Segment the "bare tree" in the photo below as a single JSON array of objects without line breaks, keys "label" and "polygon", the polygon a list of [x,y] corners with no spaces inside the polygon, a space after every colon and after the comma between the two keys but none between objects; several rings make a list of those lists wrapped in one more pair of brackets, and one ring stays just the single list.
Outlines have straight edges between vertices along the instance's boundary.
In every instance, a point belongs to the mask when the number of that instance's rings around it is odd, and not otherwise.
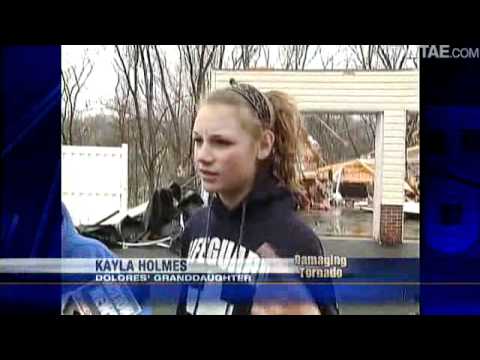
[{"label": "bare tree", "polygon": [[349,48],[353,57],[353,61],[357,69],[369,70],[373,70],[378,68],[378,45],[348,45]]},{"label": "bare tree", "polygon": [[375,145],[376,123],[376,115],[374,114],[360,114],[360,118],[363,123],[363,127],[365,131],[365,134],[367,138],[369,146],[373,149]]},{"label": "bare tree", "polygon": [[115,46],[116,54],[117,68],[123,74],[123,78],[127,86],[128,92],[133,102],[135,125],[136,123],[135,131],[138,138],[138,143],[142,170],[146,178],[147,183],[146,190],[147,196],[150,196],[159,184],[159,172],[162,167],[161,160],[166,151],[165,143],[159,141],[159,133],[162,122],[165,117],[166,111],[157,114],[155,105],[157,81],[155,80],[156,74],[156,66],[154,62],[153,47],[149,45],[141,45],[125,46],[123,50],[117,45]]},{"label": "bare tree", "polygon": [[265,66],[268,70],[271,66],[270,61],[270,54],[271,54],[269,45],[261,45],[261,53],[265,63]]},{"label": "bare tree", "polygon": [[[379,58],[385,69],[392,70],[399,70],[411,67],[409,60],[413,59],[412,58],[412,54],[414,50],[410,45],[399,45],[395,46],[389,45],[378,45],[377,49]],[[415,62],[412,63],[415,67],[417,66]]]},{"label": "bare tree", "polygon": [[70,145],[74,144],[76,140],[81,141],[81,131],[79,135],[79,139],[75,139],[73,130],[74,122],[77,117],[77,107],[78,97],[85,85],[93,70],[93,65],[88,57],[84,54],[82,62],[79,66],[73,65],[61,72],[62,82],[62,111],[61,115],[62,143]]},{"label": "bare tree", "polygon": [[107,108],[114,112],[116,119],[116,129],[118,133],[119,144],[128,143],[129,135],[129,127],[128,118],[130,115],[129,103],[130,97],[130,93],[126,87],[124,82],[122,78],[122,73],[117,71],[117,81],[115,87],[115,96],[112,103],[105,104]]},{"label": "bare tree", "polygon": [[[366,70],[375,70],[379,69],[394,70],[400,70],[418,67],[415,56],[416,48],[410,45],[358,45],[354,46],[349,46],[350,51],[353,56],[356,68]],[[418,115],[409,114],[407,117],[407,126],[406,141],[407,147],[418,142]],[[373,140],[375,131],[375,122],[371,115],[362,115],[364,121],[366,126],[367,135]]]},{"label": "bare tree", "polygon": [[352,136],[350,128],[351,116],[345,113],[342,113],[342,118],[346,131],[346,133],[350,142],[351,145],[355,153],[355,157],[359,158],[361,154],[360,153],[358,150],[354,140]]},{"label": "bare tree", "polygon": [[335,55],[327,55],[323,54],[322,46],[318,46],[317,51],[317,55],[320,59],[321,65],[324,70],[333,70],[335,65]]},{"label": "bare tree", "polygon": [[350,45],[348,48],[353,59],[353,61],[357,69],[370,70],[386,69],[389,70],[399,70],[413,68],[419,68],[415,58],[415,47],[410,45]]},{"label": "bare tree", "polygon": [[353,114],[317,112],[308,111],[303,113],[306,127],[312,137],[318,142],[322,156],[327,164],[354,159],[373,150],[374,146],[372,143],[373,138],[366,131],[366,120],[375,119],[375,114],[364,114],[360,116],[353,116]]},{"label": "bare tree", "polygon": [[304,70],[309,64],[317,54],[319,47],[308,45],[282,45],[279,50],[279,59],[282,69],[289,70]]},{"label": "bare tree", "polygon": [[149,45],[135,45],[133,46],[116,46],[115,67],[118,74],[117,93],[113,106],[115,110],[120,136],[126,132],[126,141],[130,144],[129,167],[132,178],[130,193],[135,197],[135,202],[144,201],[157,188],[179,177],[185,177],[194,170],[191,166],[191,133],[198,104],[208,86],[209,71],[214,64],[222,64],[225,53],[225,46],[178,46],[178,58],[169,63],[161,46]]},{"label": "bare tree", "polygon": [[[193,154],[193,143],[191,139],[191,135],[193,130],[194,120],[197,113],[197,109],[201,99],[204,95],[209,84],[207,84],[209,72],[215,58],[216,53],[220,46],[216,45],[178,45],[178,49],[180,54],[180,61],[184,64],[188,93],[191,99],[190,107],[190,128],[188,134],[190,140],[188,158],[191,159]],[[193,163],[190,163],[190,173],[193,174]]]},{"label": "bare tree", "polygon": [[226,54],[226,45],[220,45],[219,44],[218,49],[215,54],[215,57],[213,62],[213,66],[215,69],[222,70],[226,64],[225,60]]},{"label": "bare tree", "polygon": [[[175,172],[183,173],[185,165],[186,154],[188,150],[184,140],[186,137],[181,135],[185,133],[185,115],[188,116],[191,109],[189,106],[188,97],[185,93],[184,74],[185,65],[181,57],[177,66],[176,72],[173,72],[167,65],[165,54],[155,47],[155,51],[160,75],[158,79],[161,91],[161,99],[160,104],[164,107],[167,112],[166,121],[170,128],[163,127],[165,132],[168,132],[168,136],[165,136],[166,146],[171,150],[173,161],[172,167],[175,168]],[[220,53],[215,55],[215,59],[219,64],[223,63],[222,57],[224,56],[225,46],[219,46]]]},{"label": "bare tree", "polygon": [[262,55],[262,45],[236,45],[231,53],[231,62],[233,70],[245,70],[257,67],[260,59]]},{"label": "bare tree", "polygon": [[194,104],[197,105],[201,97],[205,91],[207,74],[215,57],[216,52],[219,47],[218,45],[179,45],[180,59],[185,65],[185,69],[188,74],[189,86],[189,92],[194,101]]}]

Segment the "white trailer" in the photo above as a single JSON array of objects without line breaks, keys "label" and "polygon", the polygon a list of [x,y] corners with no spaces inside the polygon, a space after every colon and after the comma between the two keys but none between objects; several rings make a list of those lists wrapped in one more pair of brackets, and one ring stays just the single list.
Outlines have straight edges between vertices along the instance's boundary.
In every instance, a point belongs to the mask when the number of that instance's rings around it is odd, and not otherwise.
[{"label": "white trailer", "polygon": [[115,212],[126,213],[128,204],[128,145],[123,143],[121,147],[73,146],[62,145],[62,200],[70,212],[75,226],[82,224],[93,224]]}]

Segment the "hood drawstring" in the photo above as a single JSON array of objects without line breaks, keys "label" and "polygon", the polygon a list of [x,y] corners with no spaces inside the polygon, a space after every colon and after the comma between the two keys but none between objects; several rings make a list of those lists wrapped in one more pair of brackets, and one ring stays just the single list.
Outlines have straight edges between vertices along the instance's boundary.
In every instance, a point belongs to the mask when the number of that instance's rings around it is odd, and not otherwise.
[{"label": "hood drawstring", "polygon": [[[246,211],[246,207],[247,205],[245,200],[242,204],[242,210],[241,221],[240,225],[239,236],[232,253],[232,257],[237,251],[237,257],[238,259],[239,249],[243,242],[244,229],[245,225]],[[212,209],[213,199],[211,200],[208,207],[207,217],[207,221],[205,235],[206,247],[207,251],[209,248],[211,239],[209,238],[211,215]]]},{"label": "hood drawstring", "polygon": [[[209,197],[208,203],[207,222],[206,227],[205,238],[206,248],[206,252],[208,251],[210,244],[210,239],[208,238],[209,234],[210,220],[212,208],[212,204],[213,202]],[[197,298],[196,301],[193,313],[196,315],[199,304],[201,293],[203,292],[205,283],[203,282],[204,283],[199,283],[192,286],[198,290]],[[205,252],[205,259],[207,255]]]},{"label": "hood drawstring", "polygon": [[[245,225],[246,211],[246,200],[242,204],[242,211],[240,227],[238,241],[237,241],[233,250],[232,255],[227,266],[227,270],[230,266],[231,262],[235,255],[237,259],[239,258],[240,248],[243,242],[243,238]],[[206,247],[205,258],[207,257],[207,253],[210,246],[211,239],[209,237],[211,216],[213,200],[213,196],[210,202],[208,208],[207,217],[207,221],[205,235]],[[198,306],[201,294],[203,292],[205,283],[204,283],[194,286],[198,289],[198,293],[194,313],[196,313]]]},{"label": "hood drawstring", "polygon": [[210,244],[210,240],[208,236],[209,236],[210,221],[212,209],[213,200],[213,196],[211,201],[210,199],[209,201],[207,217],[207,220],[205,236],[205,240],[207,244],[207,251]]},{"label": "hood drawstring", "polygon": [[242,211],[240,227],[239,233],[239,237],[234,249],[234,251],[232,252],[232,256],[237,250],[237,258],[238,260],[240,247],[242,245],[243,239],[244,230],[246,213],[246,201],[244,201],[242,205]]}]

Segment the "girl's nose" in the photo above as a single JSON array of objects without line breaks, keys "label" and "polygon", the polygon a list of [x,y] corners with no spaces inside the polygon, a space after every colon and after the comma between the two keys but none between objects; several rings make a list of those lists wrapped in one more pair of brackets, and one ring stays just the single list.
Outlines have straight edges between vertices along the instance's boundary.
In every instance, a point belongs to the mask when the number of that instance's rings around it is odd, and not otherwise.
[{"label": "girl's nose", "polygon": [[201,146],[197,147],[196,152],[196,160],[199,162],[206,163],[210,163],[213,161],[213,157],[211,152],[207,144],[203,143]]}]

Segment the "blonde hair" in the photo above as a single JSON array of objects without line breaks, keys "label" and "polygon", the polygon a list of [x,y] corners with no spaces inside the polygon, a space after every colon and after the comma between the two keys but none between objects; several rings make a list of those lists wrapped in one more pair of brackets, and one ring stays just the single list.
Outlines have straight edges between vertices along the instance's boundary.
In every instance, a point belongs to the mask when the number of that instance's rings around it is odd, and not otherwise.
[{"label": "blonde hair", "polygon": [[311,148],[308,138],[308,133],[303,125],[303,119],[293,98],[284,92],[276,91],[270,91],[262,94],[269,103],[268,105],[271,112],[272,121],[268,124],[260,120],[255,109],[242,95],[234,91],[230,88],[218,89],[212,93],[205,99],[204,104],[220,104],[243,107],[249,110],[250,118],[241,120],[247,131],[251,133],[254,138],[259,139],[262,130],[269,129],[274,133],[275,139],[272,151],[269,160],[272,165],[273,175],[281,185],[286,187],[297,196],[305,191],[301,183],[301,172],[300,163],[305,147]]}]

